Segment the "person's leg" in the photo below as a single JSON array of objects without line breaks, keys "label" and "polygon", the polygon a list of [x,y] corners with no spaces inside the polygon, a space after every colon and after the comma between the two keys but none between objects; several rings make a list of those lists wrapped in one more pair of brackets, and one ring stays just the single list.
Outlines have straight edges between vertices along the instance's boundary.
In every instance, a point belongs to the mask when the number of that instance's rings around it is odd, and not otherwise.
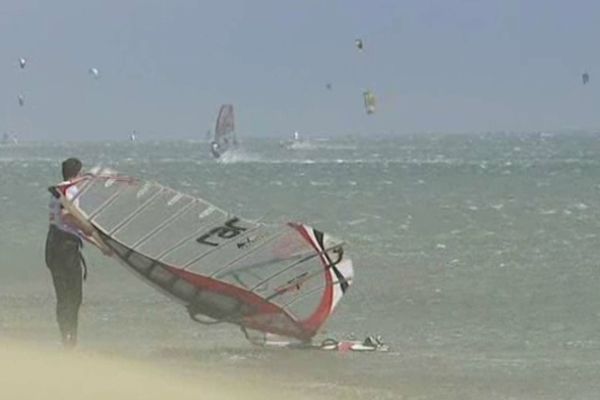
[{"label": "person's leg", "polygon": [[50,269],[52,276],[56,297],[56,316],[60,331],[63,345],[67,345],[67,339],[69,331],[68,314],[68,302],[68,275],[62,267],[56,267]]},{"label": "person's leg", "polygon": [[77,251],[76,260],[72,260],[72,263],[69,268],[68,273],[67,298],[65,314],[66,314],[67,340],[68,341],[67,345],[71,347],[75,346],[77,344],[78,322],[78,315],[82,300],[82,272],[80,262],[80,256]]},{"label": "person's leg", "polygon": [[67,325],[66,309],[67,301],[67,286],[68,284],[62,261],[63,247],[63,236],[55,227],[51,226],[48,233],[45,250],[45,258],[46,264],[51,273],[54,288],[56,296],[56,316],[63,344],[65,344],[68,330]]},{"label": "person's leg", "polygon": [[57,320],[61,334],[64,347],[72,347],[76,345],[77,341],[77,336],[78,314],[82,299],[82,278],[81,261],[79,245],[77,240],[66,235],[61,232],[55,231],[53,235],[49,235],[46,250],[46,262],[52,274],[53,281],[57,299],[56,310]]}]

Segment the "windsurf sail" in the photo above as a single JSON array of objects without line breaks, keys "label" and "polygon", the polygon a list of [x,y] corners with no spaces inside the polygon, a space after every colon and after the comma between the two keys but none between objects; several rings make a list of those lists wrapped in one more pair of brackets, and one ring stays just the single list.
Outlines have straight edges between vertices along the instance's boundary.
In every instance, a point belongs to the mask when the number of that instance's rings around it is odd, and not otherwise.
[{"label": "windsurf sail", "polygon": [[332,313],[353,280],[353,266],[342,241],[304,224],[292,222],[286,224],[272,225],[247,220],[229,213],[202,199],[193,197],[156,183],[119,176],[109,171],[97,171],[93,174],[84,175],[76,184],[79,188],[78,207],[83,218],[95,227],[102,240],[125,266],[151,285],[183,304],[194,320],[206,323],[226,322],[238,325],[246,330],[285,336],[307,341],[314,336]]},{"label": "windsurf sail", "polygon": [[582,84],[585,85],[589,82],[590,78],[589,74],[586,72],[585,71],[582,75]]},{"label": "windsurf sail", "polygon": [[237,145],[237,139],[235,135],[235,125],[233,105],[229,104],[225,104],[220,107],[215,127],[214,137],[211,146],[211,151],[216,158],[217,158],[233,146]]},{"label": "windsurf sail", "polygon": [[88,72],[93,78],[98,79],[100,77],[100,73],[98,69],[94,67],[88,69]]},{"label": "windsurf sail", "polygon": [[356,39],[355,40],[355,45],[358,50],[361,51],[363,50],[364,46],[363,40],[359,38],[358,38]]},{"label": "windsurf sail", "polygon": [[375,95],[370,91],[368,90],[363,93],[363,97],[365,110],[367,114],[372,114],[375,112],[376,104],[376,100]]}]

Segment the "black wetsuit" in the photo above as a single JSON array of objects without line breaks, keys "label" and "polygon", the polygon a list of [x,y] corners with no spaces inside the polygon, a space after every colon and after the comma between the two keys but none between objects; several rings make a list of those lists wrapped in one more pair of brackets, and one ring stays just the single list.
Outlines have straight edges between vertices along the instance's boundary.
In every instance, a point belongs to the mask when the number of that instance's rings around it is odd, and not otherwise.
[{"label": "black wetsuit", "polygon": [[83,278],[81,250],[82,242],[80,238],[73,234],[63,231],[54,225],[50,225],[47,237],[45,253],[46,264],[51,272],[57,300],[56,309],[56,315],[63,342],[67,346],[74,346],[77,342],[78,314],[82,299],[82,282]]}]

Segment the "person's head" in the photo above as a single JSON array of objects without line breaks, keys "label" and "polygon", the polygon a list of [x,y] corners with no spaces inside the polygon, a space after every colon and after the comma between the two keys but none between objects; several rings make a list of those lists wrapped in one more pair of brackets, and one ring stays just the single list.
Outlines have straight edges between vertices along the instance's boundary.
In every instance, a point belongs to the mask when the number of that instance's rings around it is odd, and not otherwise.
[{"label": "person's head", "polygon": [[81,171],[82,167],[82,163],[79,159],[75,158],[69,158],[62,162],[62,174],[64,180],[69,180],[78,176]]}]

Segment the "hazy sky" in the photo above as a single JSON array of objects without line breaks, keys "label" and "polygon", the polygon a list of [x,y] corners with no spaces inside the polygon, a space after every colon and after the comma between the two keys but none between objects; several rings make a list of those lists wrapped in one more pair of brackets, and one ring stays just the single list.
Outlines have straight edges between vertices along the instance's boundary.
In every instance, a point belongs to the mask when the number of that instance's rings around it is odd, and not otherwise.
[{"label": "hazy sky", "polygon": [[[220,103],[231,102],[236,106],[238,135],[289,137],[295,129],[308,136],[351,134],[398,134],[431,131],[442,132],[519,131],[600,128],[600,1],[538,0],[458,1],[250,0],[186,1],[170,0],[3,0],[0,9],[0,132],[15,131],[24,139],[59,138],[105,139],[126,138],[133,129],[151,138],[203,138],[207,129],[212,128]],[[377,113],[368,117],[363,110],[362,92],[369,87],[379,99]],[[365,50],[360,54],[353,45],[356,37],[364,39]],[[89,67],[98,67],[101,77],[94,80],[88,72]],[[591,77],[589,85],[581,85],[581,74],[587,70]],[[18,66],[19,56],[29,61],[24,71]],[[18,95],[23,94],[26,104],[19,108]]]}]

